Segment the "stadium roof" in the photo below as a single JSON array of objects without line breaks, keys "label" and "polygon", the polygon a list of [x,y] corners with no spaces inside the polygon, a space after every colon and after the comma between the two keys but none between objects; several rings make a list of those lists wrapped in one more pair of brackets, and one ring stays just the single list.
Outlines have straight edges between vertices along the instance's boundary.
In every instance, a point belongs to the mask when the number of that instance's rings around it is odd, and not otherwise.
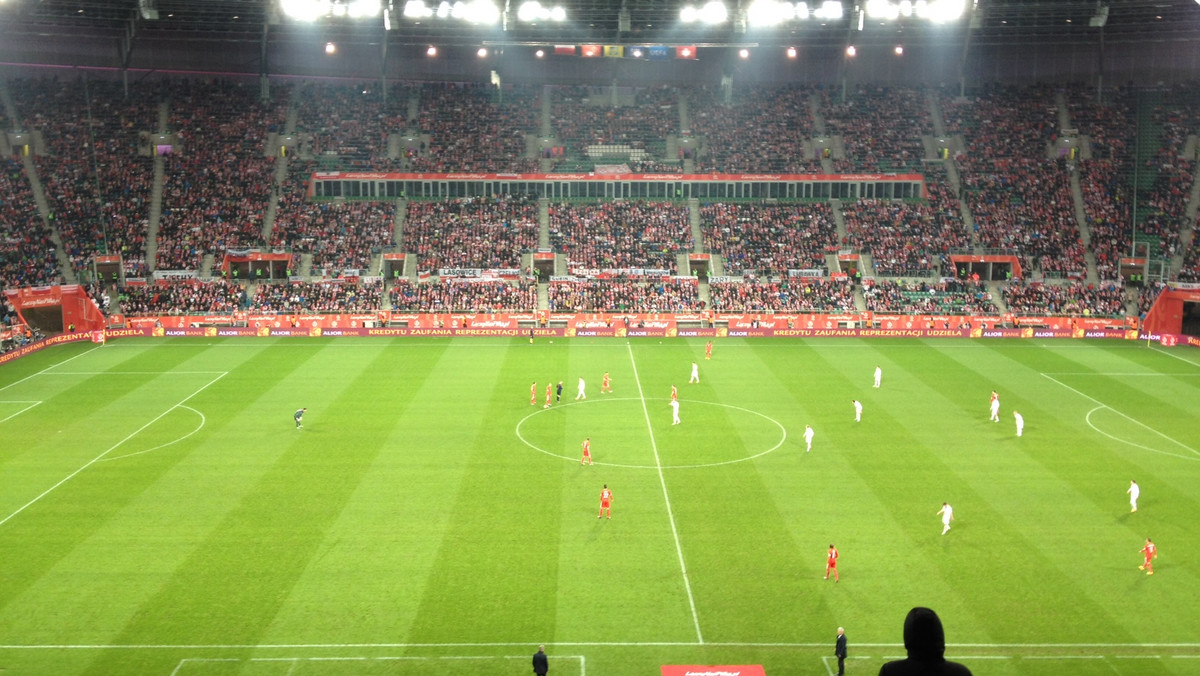
[{"label": "stadium roof", "polygon": [[[1200,4],[1195,0],[969,0],[967,14],[949,25],[931,25],[913,18],[896,21],[865,20],[860,33],[854,8],[868,0],[843,0],[846,16],[839,20],[792,21],[783,27],[758,31],[732,19],[716,29],[680,25],[679,13],[685,0],[563,0],[569,20],[561,24],[528,25],[510,19],[506,28],[486,28],[457,21],[433,18],[418,22],[402,16],[404,0],[392,0],[392,30],[385,31],[382,18],[353,21],[347,18],[321,20],[321,36],[344,41],[380,41],[386,32],[388,43],[462,45],[487,43],[532,44],[691,44],[721,46],[845,43],[851,36],[859,44],[894,41],[899,33],[907,44],[960,42],[969,26],[974,42],[989,44],[1019,44],[1033,42],[1093,42],[1103,33],[1105,41],[1126,42],[1149,40],[1200,41]],[[283,16],[277,0],[0,0],[0,40],[4,34],[48,37],[90,36],[119,38],[133,27],[138,39],[259,41],[266,32],[271,40],[312,40],[312,29]],[[733,16],[751,0],[725,0]],[[497,4],[515,14],[519,0],[499,0]]]}]

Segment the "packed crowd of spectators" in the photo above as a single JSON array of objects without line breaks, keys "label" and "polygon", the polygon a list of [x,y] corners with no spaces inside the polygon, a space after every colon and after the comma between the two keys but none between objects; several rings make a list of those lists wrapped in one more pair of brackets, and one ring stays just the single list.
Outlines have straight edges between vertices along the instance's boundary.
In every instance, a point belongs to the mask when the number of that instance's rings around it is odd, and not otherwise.
[{"label": "packed crowd of spectators", "polygon": [[640,152],[634,159],[640,159],[642,153],[663,147],[667,136],[676,133],[679,127],[678,91],[672,87],[620,88],[618,100],[627,105],[613,105],[612,87],[555,86],[553,90],[552,125],[557,137],[571,156],[584,156],[589,145],[623,145]]},{"label": "packed crowd of spectators", "polygon": [[1147,314],[1163,291],[1167,288],[1165,283],[1161,282],[1150,282],[1138,289],[1138,313],[1141,318]]},{"label": "packed crowd of spectators", "polygon": [[340,281],[259,283],[248,308],[255,312],[294,313],[305,312],[330,313],[350,313],[373,312],[381,310],[382,280],[354,284]]},{"label": "packed crowd of spectators", "polygon": [[997,314],[999,310],[985,284],[965,281],[952,280],[935,283],[921,281],[877,280],[872,284],[864,286],[863,294],[867,309],[871,312],[905,314],[950,314],[957,315],[980,314]]},{"label": "packed crowd of spectators", "polygon": [[179,280],[175,281],[163,281],[142,285],[129,285],[121,288],[119,294],[119,305],[122,313],[129,315],[169,315],[231,313],[244,309],[248,303],[244,288],[239,284],[222,280],[203,282],[196,280]]},{"label": "packed crowd of spectators", "polygon": [[411,170],[422,172],[507,172],[528,173],[538,171],[537,157],[527,157],[525,134],[538,131],[541,112],[539,88],[530,86],[507,86],[501,91],[494,87],[481,84],[444,83],[440,84],[425,84],[420,87],[420,104],[418,124],[420,131],[431,136],[429,145],[409,159]]},{"label": "packed crowd of spectators", "polygon": [[180,148],[166,156],[162,217],[159,225],[156,270],[198,270],[204,255],[260,245],[263,241],[263,218],[271,190],[274,160],[265,156],[267,134],[282,127],[291,90],[284,86],[273,88],[270,102],[260,101],[258,87],[223,81],[194,81],[170,87],[170,128],[178,135]]},{"label": "packed crowd of spectators", "polygon": [[1136,132],[1136,102],[1128,92],[1117,90],[1106,92],[1099,101],[1094,90],[1073,88],[1068,93],[1068,111],[1073,125],[1090,140],[1090,158],[1077,162],[1085,212],[1090,236],[1090,246],[1094,254],[1098,276],[1106,280],[1119,278],[1119,257],[1131,254],[1132,234],[1132,173],[1134,158],[1129,144],[1134,140]]},{"label": "packed crowd of spectators", "polygon": [[832,210],[828,203],[820,202],[770,205],[751,203],[701,203],[700,212],[704,249],[721,255],[727,275],[757,274],[764,276],[786,275],[789,269],[822,269],[826,267],[825,254],[837,251],[837,235]]},{"label": "packed crowd of spectators", "polygon": [[989,166],[974,165],[963,173],[965,190],[980,242],[984,247],[1014,250],[1020,258],[1024,269],[1031,270],[1030,262],[1035,260],[1042,273],[1068,277],[1081,277],[1087,273],[1084,249],[1075,219],[1069,176],[1061,160],[1033,159],[997,160]]},{"label": "packed crowd of spectators", "polygon": [[538,291],[536,283],[511,283],[504,281],[467,281],[447,278],[438,281],[414,283],[407,279],[397,279],[388,292],[390,307],[394,311],[434,313],[445,312],[530,312],[537,309]]},{"label": "packed crowd of spectators", "polygon": [[862,199],[842,207],[848,235],[847,243],[851,248],[871,253],[877,274],[885,276],[929,276],[937,271],[941,258],[955,248],[969,247],[970,242],[962,222],[957,197],[945,177],[944,169],[931,167],[926,175],[927,200],[913,201]]},{"label": "packed crowd of spectators", "polygon": [[813,125],[808,101],[816,88],[799,85],[757,86],[737,90],[726,104],[719,88],[697,87],[687,91],[690,134],[701,139],[702,147],[696,158],[696,173],[813,173],[820,169],[820,161],[806,156],[805,142],[813,135]]},{"label": "packed crowd of spectators", "polygon": [[698,282],[693,279],[665,279],[659,280],[604,279],[552,282],[549,286],[549,310],[560,312],[589,312],[612,311],[648,313],[669,312],[686,312],[704,309],[698,293]]},{"label": "packed crowd of spectators", "polygon": [[298,99],[297,131],[303,134],[311,134],[311,146],[306,149],[314,155],[335,155],[345,168],[382,169],[387,156],[389,133],[402,131],[405,127],[404,113],[408,102],[408,90],[402,86],[389,87],[386,104],[378,82],[361,84],[341,84],[319,83],[306,85]]},{"label": "packed crowd of spectators", "polygon": [[834,169],[840,173],[857,171],[884,172],[920,171],[924,152],[921,135],[933,133],[925,92],[917,88],[876,85],[863,85],[842,100],[839,92],[827,89],[821,90],[822,105],[821,112],[829,133],[842,136],[847,158],[834,161]]},{"label": "packed crowd of spectators", "polygon": [[638,200],[595,203],[562,203],[550,205],[549,214],[550,243],[555,250],[565,252],[570,268],[609,269],[650,268],[677,271],[676,253],[690,251],[692,244],[689,210],[685,204],[665,202],[647,202]]},{"label": "packed crowd of spectators", "polygon": [[1051,85],[1024,86],[993,84],[984,86],[963,98],[957,96],[957,87],[940,91],[940,104],[947,133],[964,135],[967,147],[966,155],[973,160],[994,160],[1004,158],[1042,158],[1047,156],[1047,144],[1056,138],[1058,127],[1057,104],[1055,100],[1055,87]]},{"label": "packed crowd of spectators", "polygon": [[776,282],[763,282],[748,280],[740,282],[715,282],[710,285],[711,310],[718,312],[794,312],[835,313],[856,311],[853,282],[839,280],[791,279],[785,277]]},{"label": "packed crowd of spectators", "polygon": [[498,196],[464,198],[436,201],[410,201],[403,226],[404,250],[417,254],[419,270],[434,271],[445,268],[520,269],[521,253],[536,248],[538,240],[538,201],[536,197],[525,195],[504,195]]},{"label": "packed crowd of spectators", "polygon": [[1200,132],[1200,91],[1194,84],[1173,86],[1161,91],[1161,100],[1152,113],[1152,124],[1160,128],[1162,135],[1157,155],[1145,165],[1142,169],[1158,173],[1148,195],[1138,195],[1137,232],[1139,239],[1153,237],[1158,250],[1150,253],[1169,259],[1179,252],[1180,232],[1195,171],[1195,156],[1185,157],[1184,152],[1188,136]]},{"label": "packed crowd of spectators", "polygon": [[287,248],[296,253],[312,253],[312,270],[328,270],[339,274],[345,270],[364,270],[370,267],[372,255],[394,244],[396,206],[391,202],[349,201],[309,201],[307,194],[308,179],[315,168],[311,162],[291,161],[289,165],[288,178],[280,190],[277,209],[270,241],[272,248]]},{"label": "packed crowd of spectators", "polygon": [[1035,283],[1016,283],[1003,286],[1003,295],[1009,312],[1019,315],[1059,315],[1113,317],[1123,316],[1126,312],[1124,288],[1117,283],[1087,284],[1080,282],[1058,285]]},{"label": "packed crowd of spectators", "polygon": [[31,189],[20,162],[6,158],[0,166],[0,224],[0,280],[5,288],[52,283],[61,279],[54,245],[50,237],[50,232],[38,214]]},{"label": "packed crowd of spectators", "polygon": [[76,274],[87,270],[95,253],[122,254],[127,277],[145,276],[145,242],[153,174],[153,158],[139,154],[139,144],[149,150],[149,139],[139,143],[140,136],[157,130],[156,112],[163,92],[159,83],[143,83],[131,89],[127,98],[119,83],[93,79],[23,78],[9,82],[25,126],[42,133],[47,153],[34,157],[54,226],[58,229],[69,261]]}]

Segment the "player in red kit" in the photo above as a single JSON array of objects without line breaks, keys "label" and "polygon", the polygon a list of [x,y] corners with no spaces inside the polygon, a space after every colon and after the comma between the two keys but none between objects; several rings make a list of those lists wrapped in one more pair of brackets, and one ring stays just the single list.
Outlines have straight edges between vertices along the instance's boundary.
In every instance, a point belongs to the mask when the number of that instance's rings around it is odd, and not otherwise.
[{"label": "player in red kit", "polygon": [[607,518],[611,519],[611,505],[613,494],[611,490],[604,483],[600,498],[601,499],[600,512],[597,517],[599,518],[607,514]]},{"label": "player in red kit", "polygon": [[1139,566],[1139,570],[1146,570],[1148,576],[1154,574],[1152,563],[1152,559],[1157,558],[1157,549],[1151,539],[1147,538],[1145,546],[1140,550],[1144,557],[1144,561],[1143,565]]},{"label": "player in red kit", "polygon": [[552,393],[553,391],[553,387],[552,383],[548,383],[546,387],[545,394],[545,401],[544,408],[549,408],[551,404]]},{"label": "player in red kit", "polygon": [[531,384],[530,397],[530,405],[536,405],[536,380]]},{"label": "player in red kit", "polygon": [[589,465],[593,464],[590,447],[590,436],[582,442],[582,450],[581,467],[585,462]]},{"label": "player in red kit", "polygon": [[677,390],[676,386],[672,386],[671,391],[670,400],[674,402],[674,401],[678,401]]},{"label": "player in red kit", "polygon": [[608,393],[612,392],[611,387],[610,378],[610,374],[607,372],[605,372],[602,379],[601,389],[601,393]]},{"label": "player in red kit", "polygon": [[705,359],[710,360],[712,355],[713,345],[712,341],[707,341],[705,349]]},{"label": "player in red kit", "polygon": [[839,552],[831,542],[827,555],[827,563],[825,575],[825,581],[829,578],[830,573],[832,573],[835,579],[835,583],[840,581],[837,569],[837,563]]}]

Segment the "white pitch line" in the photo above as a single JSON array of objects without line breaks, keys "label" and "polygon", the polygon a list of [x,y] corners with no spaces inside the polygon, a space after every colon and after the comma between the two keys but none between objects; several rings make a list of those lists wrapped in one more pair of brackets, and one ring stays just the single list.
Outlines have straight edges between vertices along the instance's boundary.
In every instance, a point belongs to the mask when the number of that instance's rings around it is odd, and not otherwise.
[{"label": "white pitch line", "polygon": [[1200,377],[1200,373],[1131,373],[1113,373],[1091,372],[1049,372],[1044,375],[1075,376],[1125,377]]},{"label": "white pitch line", "polygon": [[179,402],[166,410],[79,468],[10,514],[0,521],[0,527],[4,524],[92,465],[100,461],[111,452],[149,427],[175,409],[184,405],[188,401],[224,377],[229,372],[225,372],[207,383]]},{"label": "white pitch line", "polygon": [[1108,409],[1134,423],[1175,444],[1189,451],[1195,455],[1200,457],[1200,452],[1182,443],[1128,415],[1123,413],[1092,397],[1064,383],[1045,373],[1041,373],[1042,376],[1079,395],[1103,407]]},{"label": "white pitch line", "polygon": [[1181,356],[1172,353],[1164,349],[1155,346],[1151,343],[1150,348],[1151,351],[1157,352],[1184,362],[1194,366],[1200,366],[1200,364]]},{"label": "white pitch line", "polygon": [[226,373],[223,371],[90,371],[55,371],[44,375],[98,376],[107,375],[208,375]]},{"label": "white pitch line", "polygon": [[1094,413],[1101,410],[1113,410],[1108,407],[1103,405],[1093,409],[1086,414],[1085,421],[1094,431],[1117,442],[1154,453],[1170,457],[1192,461],[1197,461],[1195,457],[1180,454],[1172,453],[1140,444],[1112,435],[1098,427],[1092,422],[1091,418]]},{"label": "white pitch line", "polygon": [[104,462],[128,458],[152,452],[167,447],[185,440],[199,431],[206,425],[206,416],[201,412],[189,406],[179,406],[179,408],[183,408],[191,411],[200,416],[200,423],[196,428],[187,434],[165,443],[142,451],[138,451],[118,456],[107,457],[102,460]]},{"label": "white pitch line", "polygon": [[[641,642],[591,642],[573,641],[549,642],[532,639],[518,642],[399,643],[233,644],[18,644],[0,645],[0,650],[259,650],[300,650],[377,649],[381,648],[412,649],[506,648],[545,645],[549,647],[598,648],[608,647],[627,648],[699,647],[760,648],[827,648],[828,642],[707,642],[703,644],[694,641],[680,642],[645,641]],[[1200,643],[947,643],[947,649],[981,649],[1036,650],[1057,649],[1170,649],[1200,651]],[[853,644],[863,648],[893,649],[904,648],[902,643],[857,643]],[[1172,656],[1189,659],[1200,659],[1198,654]]]},{"label": "white pitch line", "polygon": [[42,401],[32,401],[30,402],[0,402],[1,403],[26,403],[30,405],[0,420],[1,424],[21,414],[42,403]]},{"label": "white pitch line", "polygon": [[652,425],[632,348],[628,343],[627,350],[629,355],[647,426],[660,482],[672,532],[683,579],[696,632],[698,643],[703,644],[704,642],[684,557],[679,536],[670,502],[664,474],[657,447]]},{"label": "white pitch line", "polygon": [[0,387],[0,391],[2,391],[31,379],[38,376],[45,374],[50,371],[77,358],[84,356],[101,347],[97,346],[91,349],[52,365],[38,372],[4,386]]}]

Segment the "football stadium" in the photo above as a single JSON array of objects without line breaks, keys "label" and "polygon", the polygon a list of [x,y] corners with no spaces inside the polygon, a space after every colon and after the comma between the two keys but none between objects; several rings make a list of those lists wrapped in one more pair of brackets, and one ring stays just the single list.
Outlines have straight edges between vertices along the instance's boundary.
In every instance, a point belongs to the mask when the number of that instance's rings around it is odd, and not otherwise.
[{"label": "football stadium", "polygon": [[568,0],[564,3],[406,0],[1,0],[0,5],[0,439],[0,672],[39,675],[285,676],[550,674],[564,676],[1200,674],[1200,243],[1200,3],[1195,0]]}]

